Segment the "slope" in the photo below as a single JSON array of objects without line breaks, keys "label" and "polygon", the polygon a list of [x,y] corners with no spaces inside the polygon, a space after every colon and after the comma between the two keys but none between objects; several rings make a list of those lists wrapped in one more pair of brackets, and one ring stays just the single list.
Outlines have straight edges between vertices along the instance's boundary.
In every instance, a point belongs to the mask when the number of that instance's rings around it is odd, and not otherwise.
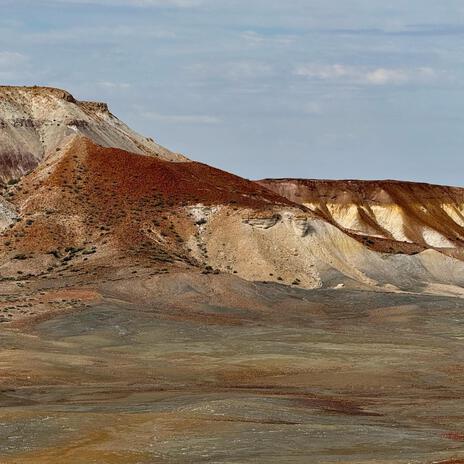
[{"label": "slope", "polygon": [[90,279],[102,279],[131,269],[135,272],[163,273],[180,271],[235,274],[247,280],[270,281],[309,288],[346,286],[381,289],[385,291],[436,291],[459,294],[464,283],[464,264],[435,251],[429,251],[413,256],[384,255],[369,249],[323,217],[255,183],[197,162],[175,163],[118,149],[102,147],[87,138],[75,136],[63,149],[46,157],[40,165],[14,185],[10,185],[5,195],[10,214],[5,216],[0,249],[0,274],[9,279],[50,279],[74,276],[82,282]]},{"label": "slope", "polygon": [[184,161],[187,159],[181,155],[173,153],[157,144],[151,139],[137,134],[111,113],[105,103],[77,101],[70,93],[59,89],[40,87],[5,87],[0,87],[0,180],[6,182],[29,172],[48,154],[61,149],[73,135],[80,134],[103,146],[121,148],[136,153],[150,155],[173,161]]},{"label": "slope", "polygon": [[436,249],[459,256],[464,245],[464,189],[420,183],[393,181],[340,181],[293,179],[266,179],[257,183],[291,200],[306,206],[369,246],[384,251],[400,251],[414,253],[427,249]]}]

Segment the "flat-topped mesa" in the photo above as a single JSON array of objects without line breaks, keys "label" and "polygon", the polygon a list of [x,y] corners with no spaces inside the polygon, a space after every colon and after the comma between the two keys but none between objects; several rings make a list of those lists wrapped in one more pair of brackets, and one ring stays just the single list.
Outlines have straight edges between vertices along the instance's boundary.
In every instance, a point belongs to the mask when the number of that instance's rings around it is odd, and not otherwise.
[{"label": "flat-topped mesa", "polygon": [[425,248],[449,249],[462,248],[464,244],[464,188],[453,187],[411,182],[384,180],[367,181],[359,180],[272,179],[265,179],[257,183],[294,202],[302,204],[348,232],[357,236],[361,241],[383,239],[405,244],[416,244]]},{"label": "flat-topped mesa", "polygon": [[416,201],[420,202],[431,199],[435,200],[447,198],[464,202],[464,188],[438,185],[420,182],[392,180],[360,180],[352,179],[342,180],[320,179],[306,179],[278,178],[276,179],[264,179],[257,182],[263,185],[267,185],[274,190],[280,190],[284,196],[294,196],[293,201],[302,202],[309,202],[313,199],[319,200],[323,199],[332,200],[340,203],[360,200],[373,202],[381,204],[390,204],[396,202],[395,196],[400,192],[412,194],[417,197]]},{"label": "flat-topped mesa", "polygon": [[46,87],[24,87],[0,86],[0,181],[6,182],[12,179],[18,178],[34,169],[45,157],[60,150],[74,135],[83,135],[97,144],[106,147],[120,148],[135,153],[177,162],[188,161],[184,156],[170,151],[154,142],[153,139],[144,137],[132,130],[110,112],[106,103],[98,102],[78,101],[68,91]]},{"label": "flat-topped mesa", "polygon": [[76,103],[76,101],[72,94],[65,90],[50,87],[40,86],[0,86],[0,97],[4,96],[9,94],[15,96],[19,91],[26,92],[31,95],[40,96],[44,96],[49,95],[62,100],[72,103]]}]

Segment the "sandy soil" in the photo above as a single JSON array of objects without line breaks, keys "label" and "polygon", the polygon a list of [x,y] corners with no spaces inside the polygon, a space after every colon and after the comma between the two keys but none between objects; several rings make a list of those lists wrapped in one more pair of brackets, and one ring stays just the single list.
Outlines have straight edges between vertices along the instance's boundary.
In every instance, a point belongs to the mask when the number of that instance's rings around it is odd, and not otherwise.
[{"label": "sandy soil", "polygon": [[40,290],[47,301],[73,299],[87,302],[46,319],[2,330],[0,338],[0,463],[205,463],[420,463],[457,462],[464,457],[464,377],[462,341],[463,300],[459,298],[346,290],[304,290],[273,284],[254,284],[227,275],[180,274],[108,280],[82,293],[75,289]]}]

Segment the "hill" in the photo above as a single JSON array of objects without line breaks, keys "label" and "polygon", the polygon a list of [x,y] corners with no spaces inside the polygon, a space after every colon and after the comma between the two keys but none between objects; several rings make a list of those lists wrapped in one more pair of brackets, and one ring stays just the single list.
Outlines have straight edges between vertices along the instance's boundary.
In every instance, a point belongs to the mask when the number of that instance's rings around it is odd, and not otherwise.
[{"label": "hill", "polygon": [[[3,188],[0,205],[0,275],[7,288],[33,288],[99,286],[104,282],[173,273],[214,274],[233,275],[249,281],[273,282],[301,288],[346,287],[386,292],[414,292],[462,295],[464,284],[464,263],[460,260],[462,249],[462,190],[419,184],[387,182],[381,183],[281,180],[251,181],[175,154],[143,139],[109,113],[104,105],[79,103],[69,93],[56,89],[2,88],[7,100],[0,100],[4,119],[12,122],[19,112],[4,108],[23,108],[29,122],[12,132],[10,125],[1,129],[0,140],[8,139],[19,155],[13,159],[9,151],[0,151],[4,179],[9,179]],[[89,120],[87,128],[69,132],[70,122],[77,112]],[[43,133],[46,140],[35,153],[24,151],[28,142]],[[53,127],[43,123],[49,105],[55,108]],[[32,164],[20,164],[23,159],[34,159]]]},{"label": "hill", "polygon": [[295,179],[265,179],[257,183],[292,201],[305,206],[372,248],[382,251],[402,251],[406,253],[415,253],[427,249],[435,249],[461,258],[464,244],[464,189],[460,188],[419,183],[395,181],[325,180]]},{"label": "hill", "polygon": [[18,87],[0,86],[0,180],[5,181],[18,178],[34,169],[46,155],[60,149],[74,134],[82,135],[102,146],[122,148],[135,153],[146,154],[174,161],[183,161],[187,159],[181,155],[173,153],[155,143],[152,139],[139,135],[112,114],[105,103],[77,101],[70,93],[60,89],[41,87]]}]

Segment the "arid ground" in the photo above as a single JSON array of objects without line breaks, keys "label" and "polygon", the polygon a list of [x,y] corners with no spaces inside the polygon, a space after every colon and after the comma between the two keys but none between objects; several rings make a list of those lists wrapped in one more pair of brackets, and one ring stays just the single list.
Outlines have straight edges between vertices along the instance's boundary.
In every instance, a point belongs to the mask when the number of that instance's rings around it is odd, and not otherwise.
[{"label": "arid ground", "polygon": [[152,138],[139,135],[111,113],[105,103],[79,101],[64,90],[39,87],[0,87],[0,464],[144,464],[247,463],[464,464],[464,189],[406,182],[281,179],[255,182],[189,159],[158,145]]},{"label": "arid ground", "polygon": [[[1,406],[0,413],[0,460],[1,464],[123,463],[459,463],[464,457],[464,355],[463,346],[464,302],[459,298],[337,289],[303,290],[276,284],[250,283],[230,276],[190,274],[112,279],[84,291],[30,289],[30,295],[54,293],[58,314],[34,319],[29,318],[0,331]],[[19,312],[27,300],[14,302]]]}]

